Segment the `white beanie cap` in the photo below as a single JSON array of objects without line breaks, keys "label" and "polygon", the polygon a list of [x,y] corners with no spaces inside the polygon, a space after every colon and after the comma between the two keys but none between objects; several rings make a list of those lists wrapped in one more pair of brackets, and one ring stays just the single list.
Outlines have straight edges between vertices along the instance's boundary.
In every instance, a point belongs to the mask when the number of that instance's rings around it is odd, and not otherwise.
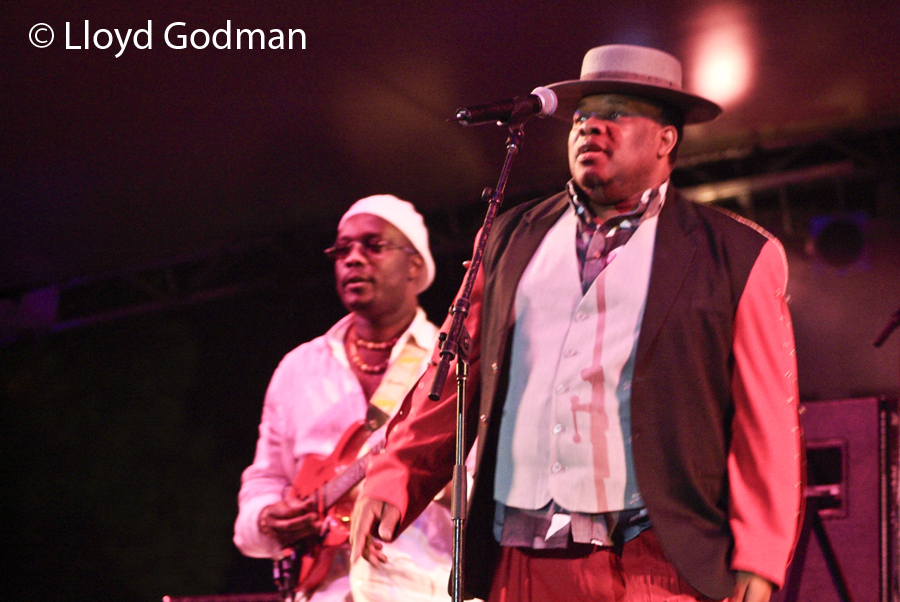
[{"label": "white beanie cap", "polygon": [[371,214],[383,219],[391,224],[403,233],[423,259],[425,264],[425,276],[416,293],[421,293],[432,284],[435,274],[435,264],[429,248],[429,235],[422,216],[418,213],[413,205],[392,195],[374,195],[359,200],[353,204],[341,218],[338,228],[342,226],[347,219],[358,214]]}]

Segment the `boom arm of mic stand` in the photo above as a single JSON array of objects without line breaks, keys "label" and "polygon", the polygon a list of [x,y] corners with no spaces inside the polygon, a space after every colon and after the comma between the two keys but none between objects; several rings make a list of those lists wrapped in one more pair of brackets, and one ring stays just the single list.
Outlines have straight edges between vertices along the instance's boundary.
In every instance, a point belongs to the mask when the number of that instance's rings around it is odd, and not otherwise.
[{"label": "boom arm of mic stand", "polygon": [[456,449],[451,500],[451,515],[454,529],[451,580],[451,602],[462,602],[465,594],[463,574],[464,556],[463,536],[466,518],[466,503],[465,434],[467,398],[468,359],[471,346],[471,338],[463,323],[471,307],[471,295],[494,219],[502,202],[513,158],[517,155],[523,136],[523,123],[510,125],[510,136],[507,142],[507,154],[496,190],[484,189],[483,198],[489,201],[489,206],[464,283],[462,292],[450,310],[453,317],[448,332],[441,334],[441,358],[435,374],[429,394],[431,400],[438,401],[445,385],[451,360],[458,357],[456,365],[457,381]]},{"label": "boom arm of mic stand", "polygon": [[510,125],[510,136],[507,141],[507,154],[496,190],[484,189],[483,198],[489,197],[489,206],[464,283],[462,293],[450,309],[453,319],[447,333],[441,333],[441,358],[435,374],[429,394],[429,398],[434,401],[439,400],[448,375],[450,362],[462,352],[468,353],[468,349],[464,349],[461,340],[468,340],[468,334],[463,335],[464,321],[469,314],[471,294],[478,271],[482,262],[484,250],[495,218],[503,199],[513,160],[518,153],[524,135],[523,124]]}]

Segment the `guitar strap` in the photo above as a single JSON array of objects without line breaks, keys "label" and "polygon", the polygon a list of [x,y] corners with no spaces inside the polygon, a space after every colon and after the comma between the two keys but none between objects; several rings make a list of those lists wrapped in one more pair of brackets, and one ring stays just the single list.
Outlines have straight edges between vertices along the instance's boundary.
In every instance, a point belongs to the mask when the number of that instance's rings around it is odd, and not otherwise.
[{"label": "guitar strap", "polygon": [[388,368],[380,384],[370,399],[366,419],[366,428],[371,432],[378,430],[392,416],[419,375],[419,370],[422,360],[428,351],[414,344],[410,339],[406,344],[398,357]]}]

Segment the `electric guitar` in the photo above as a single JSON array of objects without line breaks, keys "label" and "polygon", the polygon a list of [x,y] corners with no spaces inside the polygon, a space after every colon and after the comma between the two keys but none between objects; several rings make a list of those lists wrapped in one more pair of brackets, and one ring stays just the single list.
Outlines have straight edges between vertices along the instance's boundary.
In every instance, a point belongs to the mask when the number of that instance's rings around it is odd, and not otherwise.
[{"label": "electric guitar", "polygon": [[308,456],[301,465],[288,496],[304,500],[311,499],[315,504],[320,517],[325,518],[323,533],[302,539],[292,546],[283,549],[279,558],[273,561],[273,576],[281,598],[287,602],[292,601],[296,591],[310,591],[319,585],[326,575],[332,561],[340,546],[349,539],[349,521],[354,501],[346,496],[364,478],[370,457],[379,453],[384,448],[384,439],[380,441],[361,457],[357,457],[360,450],[372,433],[366,427],[365,421],[359,421],[351,426],[342,436],[335,449],[328,457]]}]

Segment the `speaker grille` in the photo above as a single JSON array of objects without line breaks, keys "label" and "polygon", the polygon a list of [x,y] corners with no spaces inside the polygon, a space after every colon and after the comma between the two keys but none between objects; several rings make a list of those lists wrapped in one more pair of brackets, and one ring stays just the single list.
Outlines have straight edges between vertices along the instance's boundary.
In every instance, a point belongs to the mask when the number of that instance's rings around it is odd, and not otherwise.
[{"label": "speaker grille", "polygon": [[[806,440],[808,480],[806,494],[809,507],[817,509],[826,539],[824,546],[810,529],[813,523],[809,514],[784,587],[772,600],[782,602],[842,602],[837,582],[842,577],[854,602],[890,602],[897,599],[897,573],[894,561],[897,545],[897,492],[898,408],[896,399],[873,397],[807,402],[801,408],[801,419]],[[839,572],[829,566],[829,544]]]}]

